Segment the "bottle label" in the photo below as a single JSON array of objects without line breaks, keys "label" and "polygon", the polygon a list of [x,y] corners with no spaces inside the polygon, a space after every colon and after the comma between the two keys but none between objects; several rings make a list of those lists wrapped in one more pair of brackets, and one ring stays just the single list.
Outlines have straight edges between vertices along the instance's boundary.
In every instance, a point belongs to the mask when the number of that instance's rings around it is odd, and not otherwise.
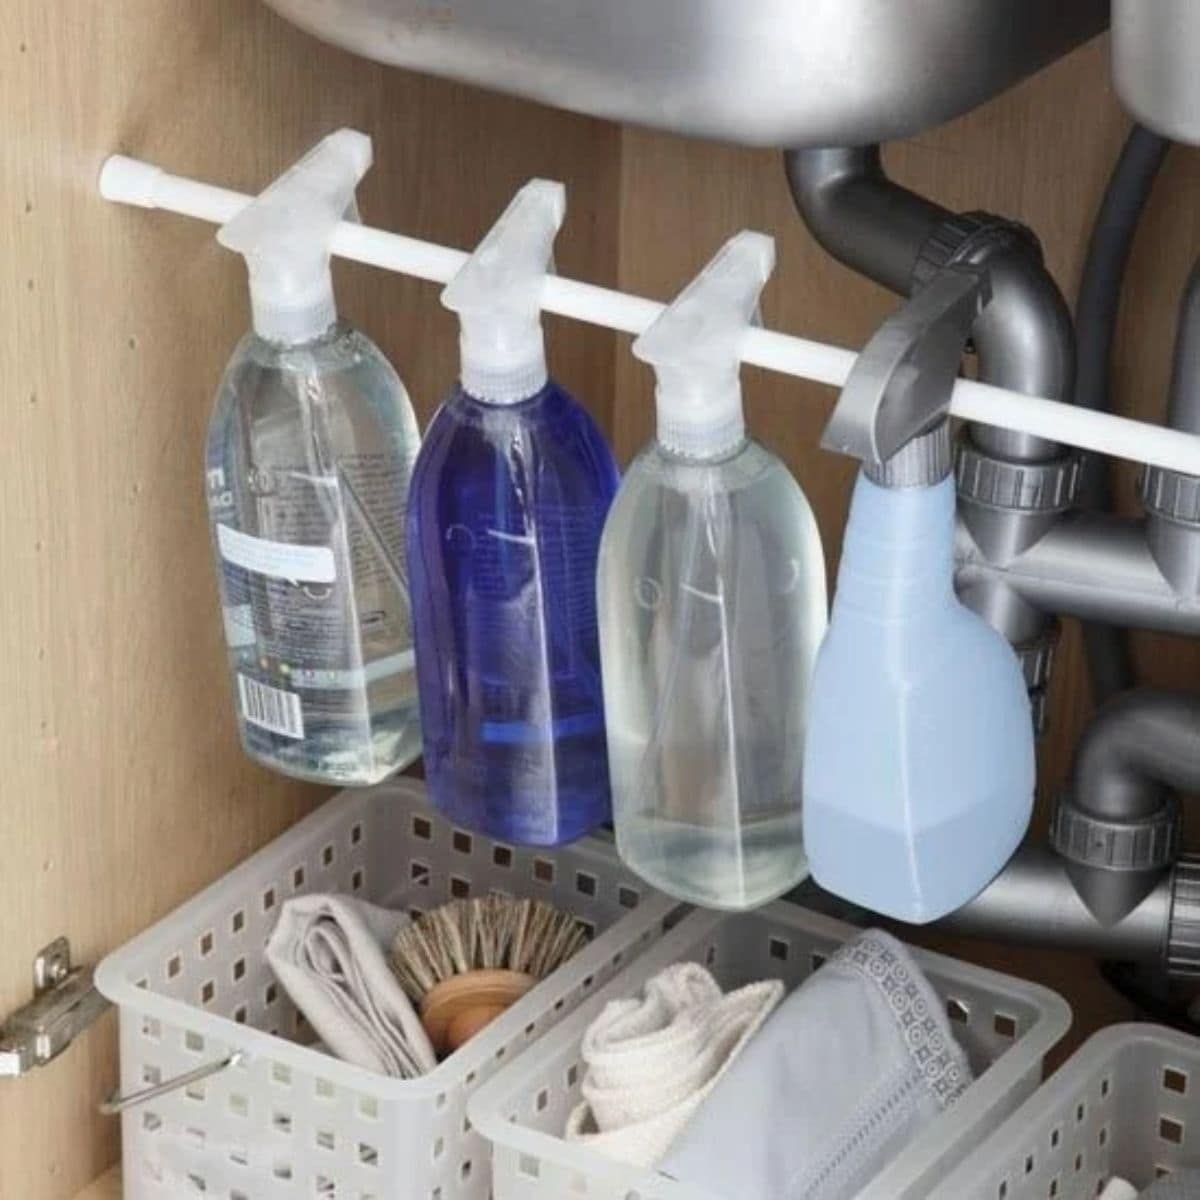
[{"label": "bottle label", "polygon": [[218,552],[222,561],[223,613],[227,645],[237,656],[240,711],[249,725],[299,741],[332,723],[361,726],[375,714],[409,703],[415,685],[403,551],[404,503],[409,471],[403,458],[394,452],[345,455],[331,472],[317,474],[309,468],[259,461],[249,472],[241,503],[213,491],[226,481],[210,472],[210,497]]},{"label": "bottle label", "polygon": [[243,649],[257,645],[257,636],[254,626],[253,607],[249,604],[230,605],[223,605],[223,618],[226,643],[232,649]]},{"label": "bottle label", "polygon": [[333,583],[337,577],[336,563],[333,551],[327,546],[300,545],[266,539],[241,532],[221,523],[217,527],[218,543],[223,559],[247,570],[276,578],[317,583]]},{"label": "bottle label", "polygon": [[285,737],[296,740],[304,739],[304,724],[300,697],[295,693],[267,685],[239,672],[237,678],[240,708],[243,716],[248,723]]}]

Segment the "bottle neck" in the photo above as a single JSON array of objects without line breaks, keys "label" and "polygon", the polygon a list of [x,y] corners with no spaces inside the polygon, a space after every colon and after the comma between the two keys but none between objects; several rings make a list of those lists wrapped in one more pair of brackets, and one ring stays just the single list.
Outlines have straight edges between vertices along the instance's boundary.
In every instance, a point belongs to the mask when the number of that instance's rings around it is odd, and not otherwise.
[{"label": "bottle neck", "polygon": [[539,326],[519,332],[488,330],[490,337],[485,337],[464,323],[460,336],[461,371],[460,380],[463,390],[474,398],[489,404],[508,405],[520,403],[538,394],[549,381],[543,334]]},{"label": "bottle neck", "polygon": [[331,276],[327,268],[309,287],[281,287],[277,279],[263,271],[250,273],[251,306],[254,330],[261,339],[278,345],[297,346],[318,340],[337,323],[337,312]]},{"label": "bottle neck", "polygon": [[285,356],[292,352],[301,352],[315,350],[332,342],[346,333],[349,327],[339,321],[335,313],[333,320],[319,331],[303,338],[271,336],[264,333],[257,323],[253,326],[253,335],[259,342],[268,347],[276,354]]},{"label": "bottle neck", "polygon": [[745,424],[740,386],[736,376],[725,385],[714,384],[707,380],[698,384],[684,373],[674,373],[660,366],[656,391],[657,441],[662,448],[674,456],[694,461],[712,461],[728,457],[745,442]]},{"label": "bottle neck", "polygon": [[928,486],[893,489],[880,486],[861,473],[855,488],[846,529],[834,605],[834,620],[840,611],[885,622],[909,620],[956,603],[953,584],[956,495],[953,477]]}]

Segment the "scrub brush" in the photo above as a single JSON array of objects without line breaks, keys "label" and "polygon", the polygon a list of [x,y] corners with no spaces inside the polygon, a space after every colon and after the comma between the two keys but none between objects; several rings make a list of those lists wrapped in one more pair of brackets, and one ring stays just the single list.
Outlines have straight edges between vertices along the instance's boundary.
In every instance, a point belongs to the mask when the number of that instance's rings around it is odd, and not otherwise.
[{"label": "scrub brush", "polygon": [[390,952],[391,966],[409,999],[418,1007],[422,1022],[439,1056],[452,1053],[587,944],[588,933],[582,922],[544,902],[494,895],[483,898],[453,901],[417,918],[398,932]]}]

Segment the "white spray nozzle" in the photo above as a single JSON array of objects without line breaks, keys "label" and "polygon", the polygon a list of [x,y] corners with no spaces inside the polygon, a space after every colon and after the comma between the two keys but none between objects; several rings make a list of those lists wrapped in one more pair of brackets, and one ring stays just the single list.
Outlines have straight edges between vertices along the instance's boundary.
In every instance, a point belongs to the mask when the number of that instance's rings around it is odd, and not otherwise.
[{"label": "white spray nozzle", "polygon": [[633,344],[634,355],[653,366],[657,377],[658,442],[668,450],[690,457],[713,458],[735,447],[745,436],[739,373],[741,340],[748,326],[756,320],[759,296],[775,266],[775,242],[764,234],[745,231],[733,237],[663,313]]},{"label": "white spray nozzle", "polygon": [[462,388],[474,397],[495,403],[514,403],[538,393],[548,378],[541,324],[541,296],[545,277],[552,268],[553,242],[565,216],[566,194],[562,183],[536,179],[526,184],[442,293],[442,303],[461,317]]},{"label": "white spray nozzle", "polygon": [[372,143],[368,136],[349,128],[327,136],[217,232],[219,243],[244,255],[248,265],[255,330],[266,339],[292,344],[312,340],[331,326],[336,318],[330,262],[331,245],[335,231],[354,202],[355,187],[372,164]]}]

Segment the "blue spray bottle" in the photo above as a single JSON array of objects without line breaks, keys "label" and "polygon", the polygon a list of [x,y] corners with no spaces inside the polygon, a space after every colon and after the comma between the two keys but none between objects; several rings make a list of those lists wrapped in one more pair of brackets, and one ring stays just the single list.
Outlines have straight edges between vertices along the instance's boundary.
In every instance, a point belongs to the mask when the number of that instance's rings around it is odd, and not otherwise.
[{"label": "blue spray bottle", "polygon": [[504,841],[549,846],[572,841],[609,818],[610,800],[595,591],[599,538],[619,480],[614,458],[596,425],[579,403],[548,377],[540,315],[540,292],[566,205],[563,185],[537,179],[526,185],[443,294],[443,303],[461,316],[462,377],[428,429],[414,472],[408,516],[407,542],[427,781],[433,801],[451,820]]},{"label": "blue spray bottle", "polygon": [[950,268],[939,274],[883,327],[859,357],[824,437],[824,444],[865,461],[852,499],[830,625],[815,666],[804,766],[804,837],[813,876],[826,889],[887,916],[914,923],[933,921],[965,903],[988,884],[1020,843],[1031,815],[1035,778],[1032,716],[1020,663],[1005,639],[955,598],[953,582],[956,501],[947,410],[966,335],[990,293],[986,277]]}]

